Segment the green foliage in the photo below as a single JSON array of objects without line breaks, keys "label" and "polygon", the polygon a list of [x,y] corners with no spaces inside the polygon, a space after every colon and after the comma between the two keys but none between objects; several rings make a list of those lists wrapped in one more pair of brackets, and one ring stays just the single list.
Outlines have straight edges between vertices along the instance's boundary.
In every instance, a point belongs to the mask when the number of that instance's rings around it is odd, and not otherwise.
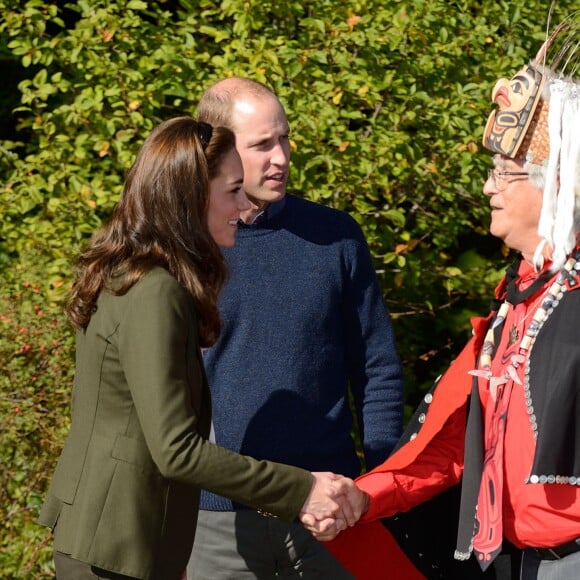
[{"label": "green foliage", "polygon": [[[293,154],[291,188],[314,200],[348,210],[361,223],[371,247],[395,324],[407,378],[407,398],[410,408],[467,338],[470,315],[485,310],[490,292],[501,274],[501,247],[486,236],[487,204],[480,191],[490,156],[479,146],[491,89],[498,76],[512,73],[535,52],[543,39],[547,4],[538,0],[502,0],[492,3],[470,0],[394,0],[308,1],[190,0],[147,2],[136,0],[81,0],[69,4],[33,1],[0,0],[0,59],[9,63],[18,82],[19,104],[14,113],[16,136],[0,142],[0,273],[2,282],[0,351],[8,369],[3,377],[1,402],[3,483],[0,569],[5,577],[49,577],[45,533],[32,522],[65,429],[72,370],[70,331],[61,317],[63,291],[71,281],[71,262],[89,235],[108,215],[120,195],[123,178],[142,140],[159,121],[177,114],[192,113],[202,91],[215,80],[232,75],[248,76],[272,85],[289,112]],[[573,0],[561,0],[552,21],[572,10]],[[13,92],[0,105],[15,102]]]},{"label": "green foliage", "polygon": [[0,299],[0,359],[3,363],[0,378],[0,431],[3,435],[0,450],[0,462],[4,468],[0,472],[0,568],[3,578],[32,577],[49,577],[52,548],[49,534],[42,530],[35,522],[47,482],[54,466],[54,458],[58,456],[61,442],[68,428],[68,408],[72,378],[73,336],[63,318],[62,306],[49,300],[36,276],[21,269],[17,276],[23,281],[10,290],[4,285]]}]

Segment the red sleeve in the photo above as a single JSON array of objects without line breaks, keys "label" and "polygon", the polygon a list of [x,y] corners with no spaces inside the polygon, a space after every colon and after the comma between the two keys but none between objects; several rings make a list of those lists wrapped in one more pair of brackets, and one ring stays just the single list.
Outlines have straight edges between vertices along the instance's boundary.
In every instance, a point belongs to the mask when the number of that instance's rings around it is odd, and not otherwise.
[{"label": "red sleeve", "polygon": [[388,470],[389,461],[357,479],[357,486],[368,493],[371,499],[369,509],[360,521],[368,522],[409,510],[459,482],[463,471],[466,406],[461,406],[447,421],[443,427],[412,462],[403,468]]}]

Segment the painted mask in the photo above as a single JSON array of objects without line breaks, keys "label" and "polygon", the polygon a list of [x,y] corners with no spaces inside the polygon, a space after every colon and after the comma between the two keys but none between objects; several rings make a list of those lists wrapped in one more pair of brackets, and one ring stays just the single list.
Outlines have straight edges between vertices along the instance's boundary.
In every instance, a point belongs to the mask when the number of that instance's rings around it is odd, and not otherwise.
[{"label": "painted mask", "polygon": [[[537,126],[547,111],[547,107],[542,98],[542,90],[545,80],[545,76],[534,63],[530,63],[524,67],[510,79],[500,79],[495,85],[492,91],[492,101],[498,105],[497,109],[493,110],[489,116],[483,135],[483,145],[492,151],[516,159],[526,159]],[[539,163],[539,159],[533,161]]]}]

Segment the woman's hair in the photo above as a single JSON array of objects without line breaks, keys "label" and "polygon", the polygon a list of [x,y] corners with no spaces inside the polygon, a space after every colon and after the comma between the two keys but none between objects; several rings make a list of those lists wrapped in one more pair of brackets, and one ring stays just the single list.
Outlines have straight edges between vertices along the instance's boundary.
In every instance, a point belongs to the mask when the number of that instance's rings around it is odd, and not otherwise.
[{"label": "woman's hair", "polygon": [[195,304],[201,345],[209,346],[215,342],[222,328],[217,307],[217,298],[226,278],[226,266],[219,248],[209,233],[207,222],[209,202],[209,180],[219,175],[222,160],[235,146],[235,135],[228,129],[221,127],[215,128],[186,116],[166,120],[155,128],[143,144],[132,167],[127,175],[122,196],[109,221],[93,235],[86,250],[80,256],[67,312],[69,319],[77,329],[85,329],[96,307],[98,296],[103,289],[122,296],[153,267],[160,266],[169,271],[192,297]]}]

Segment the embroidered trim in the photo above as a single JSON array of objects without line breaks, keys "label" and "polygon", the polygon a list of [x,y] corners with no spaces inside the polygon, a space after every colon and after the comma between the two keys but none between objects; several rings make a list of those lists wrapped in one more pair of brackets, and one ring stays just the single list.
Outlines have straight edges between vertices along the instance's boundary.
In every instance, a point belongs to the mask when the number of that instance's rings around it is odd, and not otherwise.
[{"label": "embroidered trim", "polygon": [[489,388],[491,396],[495,400],[498,386],[504,384],[510,380],[517,384],[522,384],[516,371],[520,364],[524,363],[524,390],[526,398],[526,403],[535,438],[537,438],[537,423],[533,408],[529,386],[529,357],[531,349],[541,328],[553,311],[557,307],[567,288],[566,284],[571,287],[575,286],[579,283],[574,279],[579,275],[580,265],[580,253],[576,253],[566,263],[546,293],[546,297],[541,300],[541,304],[536,311],[521,342],[518,353],[511,355],[511,361],[503,376],[493,376],[491,370],[491,363],[495,348],[494,329],[504,324],[508,312],[512,305],[506,300],[500,307],[496,317],[486,335],[481,351],[479,368],[468,372],[469,374],[489,380]]},{"label": "embroidered trim", "polygon": [[[545,297],[541,299],[541,304],[536,311],[521,342],[519,352],[511,356],[511,362],[503,377],[494,377],[491,372],[491,360],[495,350],[494,330],[504,323],[511,304],[507,301],[502,304],[492,325],[487,334],[481,351],[479,368],[468,373],[489,380],[490,394],[495,400],[495,394],[498,386],[510,380],[517,384],[522,384],[516,373],[517,366],[524,362],[524,380],[523,387],[526,407],[534,438],[537,442],[538,432],[538,426],[533,403],[530,386],[530,354],[536,339],[542,327],[559,304],[567,290],[578,285],[577,279],[580,275],[580,253],[578,250],[565,264],[547,291]],[[533,484],[562,484],[580,486],[580,477],[549,474],[532,474],[526,478],[525,482]]]},{"label": "embroidered trim", "polygon": [[[571,287],[578,285],[576,278],[579,274],[580,264],[578,260],[578,254],[576,254],[568,260],[554,282],[550,287],[547,295],[536,312],[528,328],[526,335],[522,340],[521,349],[527,349],[527,354],[525,362],[524,379],[524,393],[526,406],[535,441],[537,440],[538,432],[538,427],[537,420],[534,409],[529,380],[530,372],[530,354],[536,339],[541,329],[554,310],[559,304],[564,295],[567,290],[567,284]],[[557,476],[541,476],[543,478],[549,478]],[[529,481],[533,477],[540,477],[540,476],[530,476]]]},{"label": "embroidered trim", "polygon": [[471,555],[471,552],[462,552],[458,550],[455,550],[454,555],[454,559],[464,561],[469,559]]},{"label": "embroidered trim", "polygon": [[541,475],[533,474],[527,478],[524,482],[532,484],[562,484],[569,485],[580,486],[580,477],[571,476],[549,475]]}]

